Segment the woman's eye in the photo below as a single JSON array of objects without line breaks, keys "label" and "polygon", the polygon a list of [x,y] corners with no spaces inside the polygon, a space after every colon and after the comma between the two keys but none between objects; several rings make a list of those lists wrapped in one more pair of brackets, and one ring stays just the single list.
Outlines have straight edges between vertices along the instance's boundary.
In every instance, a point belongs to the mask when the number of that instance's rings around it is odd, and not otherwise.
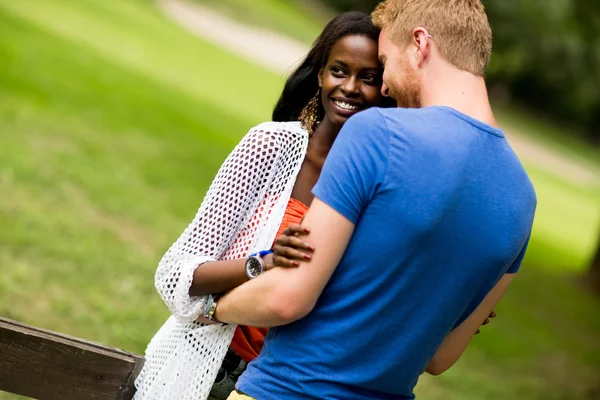
[{"label": "woman's eye", "polygon": [[344,73],[344,72],[341,68],[337,67],[332,67],[331,72],[335,75],[343,75]]},{"label": "woman's eye", "polygon": [[368,84],[374,84],[378,83],[378,77],[374,75],[370,74],[363,76],[363,81]]}]

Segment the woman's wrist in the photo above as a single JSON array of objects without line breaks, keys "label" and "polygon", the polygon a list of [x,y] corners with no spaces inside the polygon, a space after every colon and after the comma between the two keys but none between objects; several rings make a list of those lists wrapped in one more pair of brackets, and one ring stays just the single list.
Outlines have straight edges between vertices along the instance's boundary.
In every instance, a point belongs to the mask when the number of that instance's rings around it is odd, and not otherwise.
[{"label": "woman's wrist", "polygon": [[267,271],[273,268],[274,267],[273,260],[273,254],[271,253],[272,254],[268,254],[263,257],[263,261],[265,262],[265,270]]},{"label": "woman's wrist", "polygon": [[190,296],[202,296],[217,293],[221,293],[233,289],[247,281],[245,269],[245,263],[248,258],[238,258],[240,259],[207,262],[198,266],[194,272],[193,281],[189,291]]}]

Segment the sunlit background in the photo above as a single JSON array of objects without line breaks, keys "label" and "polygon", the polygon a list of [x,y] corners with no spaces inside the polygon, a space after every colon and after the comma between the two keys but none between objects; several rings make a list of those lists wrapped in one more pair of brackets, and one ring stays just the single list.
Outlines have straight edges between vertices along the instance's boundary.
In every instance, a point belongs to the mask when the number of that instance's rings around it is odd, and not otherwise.
[{"label": "sunlit background", "polygon": [[[289,68],[311,44],[329,18],[342,9],[371,9],[377,1],[327,0],[0,0],[0,316],[142,353],[146,344],[169,314],[153,288],[153,275],[159,258],[191,220],[222,160],[251,126],[268,119]],[[597,0],[486,0],[495,39],[495,51],[488,80],[497,116],[534,182],[540,202],[526,262],[498,311],[498,317],[478,335],[457,365],[440,377],[425,376],[417,387],[418,398],[438,400],[523,399],[600,399],[600,297],[598,248],[600,231],[600,4]],[[0,392],[0,399],[16,398]]]}]

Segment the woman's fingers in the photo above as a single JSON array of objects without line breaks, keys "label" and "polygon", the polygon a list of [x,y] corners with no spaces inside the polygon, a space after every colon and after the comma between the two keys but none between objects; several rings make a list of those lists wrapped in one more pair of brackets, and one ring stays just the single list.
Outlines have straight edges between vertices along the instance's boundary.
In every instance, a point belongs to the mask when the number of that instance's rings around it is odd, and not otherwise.
[{"label": "woman's fingers", "polygon": [[279,267],[294,268],[299,266],[299,262],[297,261],[291,260],[285,257],[282,257],[274,254],[273,257],[273,264],[275,267]]},{"label": "woman's fingers", "polygon": [[287,258],[291,260],[310,260],[311,256],[292,247],[286,246],[275,245],[273,248],[273,253],[278,256]]},{"label": "woman's fingers", "polygon": [[294,236],[299,235],[297,236],[305,235],[309,233],[310,233],[310,229],[304,227],[298,224],[292,224],[281,234],[284,236]]},{"label": "woman's fingers", "polygon": [[292,224],[277,238],[272,249],[273,253],[273,265],[281,267],[299,267],[299,260],[310,260],[312,257],[310,253],[314,252],[314,248],[311,244],[300,239],[300,237],[309,233],[309,229],[305,228],[298,224]]},{"label": "woman's fingers", "polygon": [[[488,325],[491,321],[491,319],[496,317],[496,313],[493,311],[492,311],[489,316],[489,317],[485,319],[485,320],[482,324],[482,326]],[[479,328],[478,331],[475,333],[478,334],[480,333],[480,329]]]},{"label": "woman's fingers", "polygon": [[292,247],[298,249],[303,249],[307,250],[311,252],[314,251],[314,247],[308,243],[302,240],[297,237],[293,236],[283,235],[276,239],[275,245],[282,247]]}]

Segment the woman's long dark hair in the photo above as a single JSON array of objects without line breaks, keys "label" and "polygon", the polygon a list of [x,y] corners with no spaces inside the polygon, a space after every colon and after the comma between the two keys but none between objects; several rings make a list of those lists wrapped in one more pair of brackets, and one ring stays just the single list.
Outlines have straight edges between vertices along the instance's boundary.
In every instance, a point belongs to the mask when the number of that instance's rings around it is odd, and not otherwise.
[{"label": "woman's long dark hair", "polygon": [[[377,44],[380,33],[380,29],[373,24],[369,15],[361,12],[346,12],[337,16],[327,24],[323,31],[315,41],[307,56],[301,64],[287,80],[281,95],[273,111],[272,120],[280,122],[297,121],[302,110],[315,95],[319,89],[318,80],[319,71],[326,65],[331,50],[337,41],[347,36],[354,35],[360,35],[373,39]],[[319,98],[318,121],[324,117],[324,108]]]}]

